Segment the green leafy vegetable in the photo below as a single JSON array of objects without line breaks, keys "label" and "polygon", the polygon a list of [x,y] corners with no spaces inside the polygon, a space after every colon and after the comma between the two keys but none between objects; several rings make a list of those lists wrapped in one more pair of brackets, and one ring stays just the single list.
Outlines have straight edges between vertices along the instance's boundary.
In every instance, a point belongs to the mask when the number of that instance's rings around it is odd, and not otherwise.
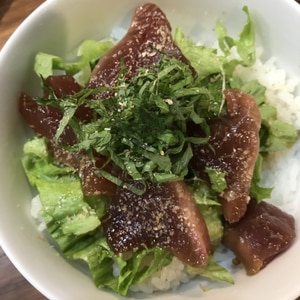
[{"label": "green leafy vegetable", "polygon": [[227,186],[226,180],[225,177],[226,174],[223,171],[215,169],[210,168],[206,168],[205,171],[208,175],[211,183],[211,188],[215,191],[219,193],[221,193]]},{"label": "green leafy vegetable", "polygon": [[194,268],[190,266],[187,267],[187,272],[194,275],[199,275],[213,280],[227,282],[234,285],[234,281],[229,271],[225,268],[215,262],[213,256],[211,256],[208,265],[204,268]]},{"label": "green leafy vegetable", "polygon": [[250,189],[250,195],[259,202],[260,202],[265,199],[269,199],[271,196],[272,188],[265,188],[260,186],[261,178],[261,171],[263,160],[263,158],[261,154],[259,154],[257,159],[256,162],[254,172],[252,178]]},{"label": "green leafy vegetable", "polygon": [[95,283],[97,287],[108,287],[121,295],[126,296],[131,285],[137,284],[145,280],[158,270],[167,265],[171,262],[172,257],[169,253],[157,248],[144,250],[133,253],[131,257],[127,258],[123,255],[117,256],[110,250],[104,238],[88,238],[87,241],[80,243],[64,254],[69,258],[74,260],[81,259],[87,262],[92,274]]},{"label": "green leafy vegetable", "polygon": [[263,146],[262,144],[261,151],[265,154],[271,152],[280,151],[291,147],[296,141],[298,136],[297,132],[295,128],[289,124],[280,120],[274,118],[270,118],[262,123],[263,126],[261,134],[264,141]]},{"label": "green leafy vegetable", "polygon": [[[232,76],[234,70],[237,65],[250,66],[254,64],[256,58],[255,49],[255,31],[247,5],[242,8],[247,17],[246,23],[245,24],[237,39],[234,38],[228,35],[226,27],[218,21],[216,25],[216,31],[218,38],[219,46],[224,55],[219,55],[217,49],[216,49],[202,45],[197,45],[191,40],[186,37],[180,28],[177,28],[174,37],[175,43],[179,46],[183,53],[188,59],[197,72],[200,78],[204,78],[213,74],[221,73],[229,78]],[[232,57],[233,49],[235,49],[239,57]]]},{"label": "green leafy vegetable", "polygon": [[79,46],[77,54],[79,58],[77,62],[65,62],[61,57],[54,55],[42,52],[40,52],[36,55],[35,60],[34,70],[36,74],[40,77],[46,78],[49,76],[54,74],[54,71],[61,70],[65,71],[65,73],[70,75],[74,75],[78,82],[83,86],[85,85],[90,76],[92,70],[95,64],[103,54],[113,47],[114,42],[108,40],[102,41],[86,40]]},{"label": "green leafy vegetable", "polygon": [[235,47],[237,54],[241,57],[228,60],[225,62],[224,69],[228,77],[232,77],[233,72],[237,65],[249,66],[253,65],[256,59],[255,44],[255,31],[248,7],[244,5],[243,10],[247,17],[246,23],[245,24],[237,39],[228,36],[226,27],[219,22],[217,22],[216,31],[218,36],[218,40],[220,48],[228,58],[232,53],[232,49]]},{"label": "green leafy vegetable", "polygon": [[205,182],[198,180],[187,181],[188,186],[192,193],[200,210],[203,217],[204,217],[211,241],[212,247],[216,247],[220,244],[223,234],[223,225],[221,219],[222,212],[220,203],[218,201],[217,197],[218,193],[211,189],[209,185]]},{"label": "green leafy vegetable", "polygon": [[69,234],[80,235],[95,229],[101,224],[94,210],[84,201],[84,197],[82,192],[80,179],[75,173],[73,169],[66,167],[62,168],[51,163],[47,160],[44,160],[45,156],[44,154],[47,148],[44,139],[39,139],[35,138],[25,144],[24,151],[23,165],[30,183],[38,190],[43,207],[42,216],[49,222],[59,222],[62,232],[67,235]]},{"label": "green leafy vegetable", "polygon": [[178,45],[184,55],[184,56],[188,58],[191,64],[197,72],[197,73],[200,78],[204,78],[210,75],[222,72],[224,59],[223,57],[217,55],[217,49],[210,48],[203,45],[197,45],[191,40],[186,37],[183,32],[181,28],[177,28],[175,32],[174,39],[175,43]]}]

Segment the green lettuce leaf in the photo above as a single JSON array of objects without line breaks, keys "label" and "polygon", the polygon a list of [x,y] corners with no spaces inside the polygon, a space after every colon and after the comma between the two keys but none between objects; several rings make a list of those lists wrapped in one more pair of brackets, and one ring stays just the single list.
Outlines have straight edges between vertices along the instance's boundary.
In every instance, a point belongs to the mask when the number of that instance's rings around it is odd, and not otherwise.
[{"label": "green lettuce leaf", "polygon": [[264,142],[261,147],[261,151],[264,153],[274,152],[284,150],[291,147],[296,141],[298,137],[297,130],[291,125],[283,121],[274,118],[270,118],[262,122],[262,132],[261,130],[262,139]]},{"label": "green lettuce leaf", "polygon": [[183,32],[181,28],[177,28],[174,37],[174,41],[181,50],[185,57],[187,57],[200,78],[204,78],[212,74],[219,73],[221,72],[224,58],[217,55],[217,49],[210,48],[202,45],[198,45],[193,41],[186,37]]},{"label": "green lettuce leaf", "polygon": [[[237,65],[249,66],[253,65],[256,59],[255,44],[255,31],[254,27],[248,7],[244,5],[243,10],[245,13],[247,18],[244,26],[237,39],[232,38],[227,34],[227,30],[225,26],[218,21],[216,25],[216,30],[218,38],[219,46],[225,55],[225,56],[229,58],[224,64],[224,69],[227,76],[232,77],[233,72]],[[233,49],[235,49],[240,58],[230,58]]]},{"label": "green lettuce leaf", "polygon": [[[237,65],[249,66],[253,65],[256,59],[255,44],[255,32],[254,27],[248,7],[244,5],[243,9],[247,18],[244,27],[236,39],[228,35],[226,26],[219,22],[216,23],[216,30],[219,46],[224,55],[219,55],[217,49],[203,45],[198,45],[193,41],[187,38],[181,29],[177,28],[175,32],[174,39],[175,42],[182,52],[189,60],[191,64],[197,73],[200,79],[202,79],[213,74],[221,73],[228,78],[232,77],[233,72]],[[236,56],[232,55],[234,50],[236,50]]]},{"label": "green lettuce leaf", "polygon": [[[50,156],[45,156],[46,144],[44,139],[35,138],[27,142],[24,148],[23,166],[27,176],[32,186],[38,190],[43,207],[42,215],[47,222],[53,221],[58,222],[63,233],[67,235],[69,234],[80,235],[93,230],[100,225],[100,221],[94,210],[85,202],[81,187],[81,183],[79,177],[75,174],[73,168],[63,168],[48,162]],[[41,154],[42,152],[42,156],[37,156]]]},{"label": "green lettuce leaf", "polygon": [[188,183],[188,186],[193,195],[195,199],[199,209],[205,221],[209,234],[212,246],[215,247],[219,244],[222,238],[223,234],[223,230],[224,228],[221,220],[222,212],[221,205],[218,201],[217,197],[217,193],[210,188],[206,183],[198,180],[196,180],[191,183]]},{"label": "green lettuce leaf", "polygon": [[46,78],[49,76],[54,74],[54,72],[59,70],[64,72],[69,75],[73,75],[76,79],[78,83],[84,86],[88,80],[91,74],[91,71],[98,60],[101,57],[110,49],[114,46],[114,42],[107,40],[100,41],[90,40],[86,40],[79,46],[77,54],[78,60],[74,62],[65,62],[64,59],[58,56],[42,52],[37,53],[35,60],[34,70],[36,74],[40,77]]},{"label": "green lettuce leaf", "polygon": [[211,188],[215,191],[219,193],[221,193],[227,186],[226,180],[225,177],[226,174],[223,171],[211,168],[206,168],[205,171],[208,175],[211,183]]},{"label": "green lettuce leaf", "polygon": [[263,160],[263,158],[261,154],[259,154],[255,165],[254,171],[251,182],[250,191],[250,196],[254,198],[258,203],[265,199],[270,199],[271,197],[272,188],[267,188],[260,186],[261,178],[261,172]]},{"label": "green lettuce leaf", "polygon": [[170,263],[172,259],[172,255],[164,250],[157,248],[143,250],[133,253],[131,257],[126,258],[126,255],[121,255],[117,256],[110,250],[104,237],[98,237],[97,239],[91,238],[81,242],[77,242],[76,246],[69,250],[65,254],[67,258],[75,260],[80,259],[86,261],[91,271],[92,276],[96,286],[100,288],[104,287],[108,287],[121,295],[126,296],[131,285],[137,284],[142,282],[149,277],[155,272]]},{"label": "green lettuce leaf", "polygon": [[194,268],[190,266],[187,267],[187,272],[194,275],[200,275],[200,276],[208,278],[212,280],[226,282],[231,284],[235,284],[231,274],[230,273],[227,269],[220,265],[215,262],[213,255],[211,255],[209,259],[208,265],[204,268]]}]

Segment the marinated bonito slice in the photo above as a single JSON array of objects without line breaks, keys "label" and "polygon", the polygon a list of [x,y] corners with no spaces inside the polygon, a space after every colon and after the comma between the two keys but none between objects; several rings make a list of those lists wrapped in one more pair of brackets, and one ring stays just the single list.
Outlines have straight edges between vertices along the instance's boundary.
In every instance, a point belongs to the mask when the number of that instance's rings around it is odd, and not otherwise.
[{"label": "marinated bonito slice", "polygon": [[52,90],[53,92],[57,98],[61,98],[67,95],[73,95],[81,91],[81,87],[72,76],[68,75],[56,75],[54,76],[50,76],[46,78],[45,83],[46,87],[44,90],[44,96],[46,99]]},{"label": "marinated bonito slice", "polygon": [[205,172],[205,168],[211,168],[225,172],[225,176],[227,187],[219,196],[219,201],[221,202],[225,219],[231,223],[237,222],[245,213],[250,199],[249,192],[256,160],[258,156],[260,143],[259,136],[261,121],[260,113],[257,106],[255,99],[251,96],[236,89],[224,90],[224,94],[227,106],[227,115],[213,120],[209,123],[210,129],[210,137],[209,144],[193,145],[193,150],[194,156],[191,161],[192,168],[202,177]]},{"label": "marinated bonito slice", "polygon": [[[28,125],[32,128],[35,133],[39,136],[47,137],[49,139],[54,139],[59,126],[61,120],[63,116],[62,112],[57,108],[50,105],[40,105],[27,94],[26,93],[22,93],[19,98],[19,110],[22,116]],[[65,145],[73,145],[76,141],[76,137],[71,127],[67,125],[64,131],[60,137],[59,142]]]},{"label": "marinated bonito slice", "polygon": [[[88,84],[88,88],[94,88],[102,86],[114,86],[120,74],[122,62],[126,69],[126,78],[132,78],[138,69],[148,67],[158,62],[162,55],[164,53],[171,57],[175,57],[189,65],[188,61],[183,55],[181,51],[175,44],[172,37],[171,26],[165,15],[157,5],[148,3],[136,9],[129,28],[125,36],[109,51],[98,62],[93,71]],[[105,93],[97,93],[94,98],[101,98],[106,97]]]},{"label": "marinated bonito slice", "polygon": [[120,177],[120,170],[112,163],[107,163],[107,159],[103,156],[99,155],[95,157],[95,161],[94,162],[87,156],[82,157],[80,164],[79,174],[81,178],[82,184],[82,188],[85,195],[90,196],[102,195],[106,196],[111,199],[115,196],[117,187],[113,182],[107,179],[99,174],[99,170],[104,170],[109,174],[116,177]]},{"label": "marinated bonito slice", "polygon": [[110,206],[106,215],[102,220],[104,231],[111,249],[116,253],[122,253],[150,247],[157,246],[170,251],[182,261],[195,267],[202,267],[206,265],[210,248],[210,240],[205,222],[198,208],[192,195],[183,181],[177,181],[154,184],[150,184],[144,194],[140,196],[123,188],[119,188],[115,197]]},{"label": "marinated bonito slice", "polygon": [[237,223],[228,225],[224,232],[223,242],[228,248],[232,250],[236,257],[238,262],[242,263],[248,275],[256,274],[278,255],[290,247],[295,237],[295,222],[292,216],[284,212],[277,207],[267,202],[258,203],[253,198],[248,205],[247,211],[244,217]]},{"label": "marinated bonito slice", "polygon": [[[19,98],[19,110],[26,122],[38,135],[46,137],[49,139],[54,139],[56,133],[63,115],[63,113],[57,108],[51,105],[40,105],[28,95],[23,92]],[[73,95],[79,92],[82,89],[72,76],[64,75],[58,76],[49,76],[45,81],[46,88],[44,90],[44,95],[46,99],[52,91],[58,99],[67,95]],[[76,137],[71,127],[67,125],[60,138],[60,143],[67,145],[73,145],[76,141]],[[84,109],[81,113],[79,107],[77,114],[82,116],[82,119],[87,113]]]},{"label": "marinated bonito slice", "polygon": [[73,168],[77,171],[80,177],[82,186],[82,190],[85,196],[90,196],[103,195],[111,198],[115,196],[117,186],[113,183],[107,179],[97,173],[101,168],[113,176],[118,177],[120,176],[120,170],[116,166],[111,163],[107,163],[107,159],[105,157],[95,154],[94,161],[83,151],[70,151],[66,150],[59,146],[53,141],[48,141],[48,148],[54,157],[56,161]]},{"label": "marinated bonito slice", "polygon": [[[44,89],[44,97],[47,98],[49,94],[49,88],[51,88],[58,99],[64,97],[64,96],[75,95],[80,92],[82,88],[79,84],[74,78],[73,76],[67,75],[57,75],[53,76],[49,76],[45,81],[47,88]],[[80,120],[85,123],[91,122],[93,115],[93,111],[89,108],[84,105],[80,105],[75,112],[75,116]]]}]

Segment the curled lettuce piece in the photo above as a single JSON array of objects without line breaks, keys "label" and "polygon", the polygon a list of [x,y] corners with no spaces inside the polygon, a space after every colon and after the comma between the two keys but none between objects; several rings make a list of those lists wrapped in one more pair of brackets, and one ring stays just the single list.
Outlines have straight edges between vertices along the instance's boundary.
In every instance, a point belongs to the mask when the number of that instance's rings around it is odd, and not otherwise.
[{"label": "curled lettuce piece", "polygon": [[82,192],[80,179],[75,173],[73,169],[69,167],[61,167],[52,163],[49,155],[46,155],[47,149],[45,139],[34,138],[26,143],[24,149],[23,166],[27,176],[32,186],[36,188],[39,194],[43,209],[41,213],[46,223],[56,223],[60,228],[63,234],[82,235],[95,229],[100,225],[100,221],[95,211],[84,201],[84,197]]},{"label": "curled lettuce piece", "polygon": [[107,51],[113,47],[114,42],[110,40],[97,41],[93,40],[84,40],[78,49],[77,56],[77,61],[71,62],[67,62],[61,57],[54,55],[48,53],[42,52],[37,53],[35,60],[34,71],[39,77],[46,78],[51,75],[53,75],[55,71],[64,71],[66,74],[74,76],[77,80],[83,87],[87,82],[91,74],[91,70],[92,70],[95,64]]},{"label": "curled lettuce piece", "polygon": [[218,53],[218,49],[209,47],[202,45],[198,45],[186,37],[181,29],[177,27],[174,37],[175,42],[184,54],[189,60],[201,79],[216,73],[221,73],[228,78],[232,77],[233,72],[237,65],[247,66],[248,67],[254,64],[256,59],[255,42],[255,31],[254,26],[248,7],[244,5],[243,10],[246,15],[246,21],[240,33],[236,39],[228,35],[227,29],[225,25],[218,21],[215,28],[216,30],[219,47],[223,54]]}]

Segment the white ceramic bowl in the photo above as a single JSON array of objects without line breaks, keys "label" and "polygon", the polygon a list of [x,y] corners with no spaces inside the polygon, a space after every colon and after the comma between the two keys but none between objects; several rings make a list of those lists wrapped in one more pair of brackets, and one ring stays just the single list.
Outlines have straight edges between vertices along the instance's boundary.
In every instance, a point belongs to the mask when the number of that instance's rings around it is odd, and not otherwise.
[{"label": "white ceramic bowl", "polygon": [[[95,288],[91,279],[66,261],[42,238],[30,214],[31,191],[21,168],[20,157],[27,132],[17,110],[17,99],[21,90],[35,94],[38,90],[38,81],[32,70],[34,56],[36,52],[43,51],[63,56],[67,55],[83,40],[89,38],[98,39],[109,36],[113,28],[128,25],[133,9],[145,1],[137,0],[48,0],[31,15],[15,32],[1,51],[0,58],[0,158],[1,162],[0,175],[0,242],[5,252],[22,274],[49,299],[60,300],[73,300],[118,299],[117,295]],[[275,55],[280,63],[291,75],[300,76],[300,41],[299,37],[300,19],[300,6],[292,0],[189,0],[181,1],[161,0],[156,2],[165,11],[173,27],[180,26],[195,38],[207,42],[215,39],[213,28],[217,19],[221,19],[233,34],[240,30],[244,20],[244,15],[241,11],[243,4],[248,5],[254,18],[259,44],[265,48],[265,57]],[[289,251],[279,257],[260,273],[252,277],[248,277],[242,272],[235,274],[235,285],[207,292],[200,295],[202,299],[243,300],[263,299],[292,300],[300,295],[300,240],[298,236],[296,242]],[[199,299],[199,287],[195,284],[186,286],[177,293],[168,293],[159,299]],[[297,233],[300,234],[300,212],[294,211],[297,218]]]}]

